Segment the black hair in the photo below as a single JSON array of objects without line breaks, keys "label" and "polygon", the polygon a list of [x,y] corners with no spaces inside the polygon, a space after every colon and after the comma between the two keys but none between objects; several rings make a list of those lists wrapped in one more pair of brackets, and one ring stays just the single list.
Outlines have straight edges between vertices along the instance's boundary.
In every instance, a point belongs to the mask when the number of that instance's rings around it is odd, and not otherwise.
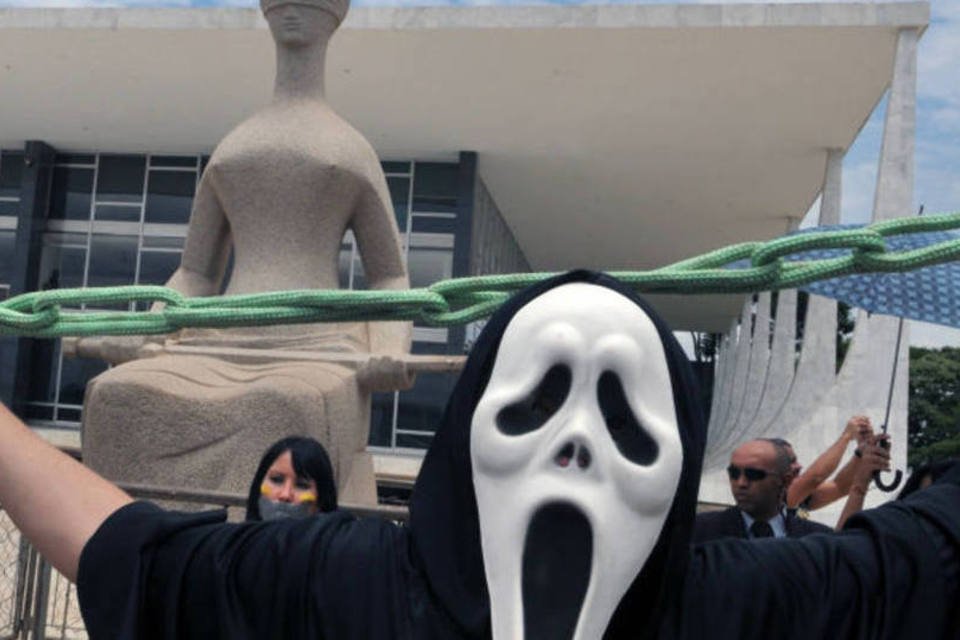
[{"label": "black hair", "polygon": [[321,512],[329,512],[337,510],[337,493],[331,461],[324,447],[316,440],[309,437],[291,436],[280,440],[271,445],[262,456],[250,486],[247,500],[246,521],[258,521],[262,519],[258,504],[261,493],[261,485],[268,470],[275,460],[286,451],[290,451],[294,470],[298,476],[313,480],[317,487],[317,509]]},{"label": "black hair", "polygon": [[958,460],[952,458],[924,464],[917,467],[913,472],[896,499],[900,500],[919,490],[920,490],[922,481],[929,476],[931,482],[935,482],[947,471],[957,464]]}]

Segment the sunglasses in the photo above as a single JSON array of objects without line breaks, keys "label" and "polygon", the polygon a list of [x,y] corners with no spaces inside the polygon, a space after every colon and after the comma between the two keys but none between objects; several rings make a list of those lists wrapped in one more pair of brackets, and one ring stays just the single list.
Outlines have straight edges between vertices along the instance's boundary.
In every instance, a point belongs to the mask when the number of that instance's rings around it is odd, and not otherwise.
[{"label": "sunglasses", "polygon": [[742,469],[734,465],[727,466],[727,472],[730,480],[735,481],[739,479],[742,472],[747,481],[751,482],[762,481],[769,475],[767,471],[759,469],[747,467]]}]

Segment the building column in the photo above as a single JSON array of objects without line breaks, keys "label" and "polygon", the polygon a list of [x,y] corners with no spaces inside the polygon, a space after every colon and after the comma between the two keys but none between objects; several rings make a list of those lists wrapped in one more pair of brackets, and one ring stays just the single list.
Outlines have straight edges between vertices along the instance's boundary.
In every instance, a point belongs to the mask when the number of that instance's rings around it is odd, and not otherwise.
[{"label": "building column", "polygon": [[832,148],[827,150],[827,157],[821,196],[821,201],[818,225],[836,225],[840,223],[842,192],[842,165],[845,153],[842,149]]},{"label": "building column", "polygon": [[[856,329],[842,369],[838,386],[838,402],[844,415],[867,412],[878,429],[884,421],[892,381],[888,427],[892,442],[892,468],[905,469],[907,446],[907,411],[909,368],[909,325],[891,316],[869,315],[862,310],[857,313]],[[873,222],[912,215],[916,105],[916,64],[918,29],[908,28],[898,32],[893,75],[889,92],[874,201]],[[902,338],[894,372],[894,365],[897,337],[902,325]],[[888,495],[879,496],[872,492],[870,506]]]},{"label": "building column", "polygon": [[[14,251],[14,266],[10,281],[10,292],[11,296],[35,290],[38,279],[42,246],[42,233],[48,212],[55,154],[55,150],[44,142],[29,141],[25,144],[17,230]],[[0,399],[17,412],[26,400],[31,372],[32,339],[21,338],[13,342],[0,352]]]},{"label": "building column", "polygon": [[914,177],[914,157],[916,118],[916,66],[919,31],[913,27],[899,30],[893,72],[887,104],[874,203],[873,220],[877,221],[911,215]]}]

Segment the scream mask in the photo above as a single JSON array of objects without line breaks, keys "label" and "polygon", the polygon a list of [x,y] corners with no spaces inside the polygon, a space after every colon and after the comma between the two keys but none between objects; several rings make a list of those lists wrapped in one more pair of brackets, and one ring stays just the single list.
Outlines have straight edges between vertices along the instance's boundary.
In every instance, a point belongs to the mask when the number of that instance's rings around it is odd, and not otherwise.
[{"label": "scream mask", "polygon": [[520,309],[507,325],[486,387],[472,416],[470,448],[494,638],[571,638],[589,640],[601,637],[618,603],[644,565],[661,532],[678,485],[683,459],[670,376],[661,339],[651,319],[632,301],[609,288],[585,283],[570,283],[549,290]]}]

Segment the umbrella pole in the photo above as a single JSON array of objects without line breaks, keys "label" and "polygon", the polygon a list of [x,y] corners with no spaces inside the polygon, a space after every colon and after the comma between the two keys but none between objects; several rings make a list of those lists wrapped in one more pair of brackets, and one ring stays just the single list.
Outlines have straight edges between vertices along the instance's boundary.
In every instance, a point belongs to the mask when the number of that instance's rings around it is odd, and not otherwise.
[{"label": "umbrella pole", "polygon": [[[884,421],[882,425],[882,434],[886,436],[892,405],[892,399],[895,383],[904,323],[904,318],[900,317],[898,323],[898,329],[893,364],[886,408],[886,412]],[[875,484],[881,491],[888,492],[892,492],[898,488],[902,480],[903,473],[901,469],[896,469],[894,478],[891,483],[887,484],[882,480],[880,471],[874,471],[873,478]],[[883,448],[890,449],[889,439],[883,438],[880,443]],[[924,205],[921,204],[918,212],[918,217],[923,215]]]},{"label": "umbrella pole", "polygon": [[[892,399],[895,383],[904,323],[904,319],[901,317],[898,323],[898,330],[894,358],[886,408],[886,413],[884,421],[882,425],[882,434],[886,436],[892,405]],[[875,471],[873,475],[873,479],[876,486],[882,491],[887,492],[891,492],[897,489],[901,483],[903,474],[902,470],[896,469],[894,478],[891,483],[887,484],[882,480],[880,471]],[[885,438],[880,441],[881,446],[887,449],[891,447],[888,439]]]}]

